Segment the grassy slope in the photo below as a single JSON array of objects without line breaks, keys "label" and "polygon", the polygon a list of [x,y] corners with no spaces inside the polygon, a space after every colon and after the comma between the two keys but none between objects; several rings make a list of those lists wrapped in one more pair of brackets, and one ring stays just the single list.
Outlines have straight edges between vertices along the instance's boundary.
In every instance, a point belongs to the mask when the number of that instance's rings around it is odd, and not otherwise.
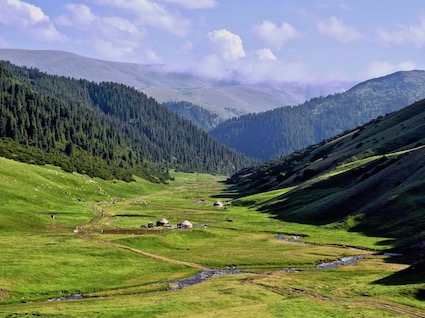
[{"label": "grassy slope", "polygon": [[[272,218],[268,213],[257,213],[254,207],[282,193],[268,193],[247,198],[237,206],[227,206],[221,210],[212,208],[212,204],[223,189],[223,183],[216,183],[222,178],[199,174],[174,174],[176,180],[167,185],[153,185],[141,180],[133,183],[109,182],[75,174],[67,174],[54,167],[31,166],[0,158],[0,176],[3,180],[0,214],[2,229],[0,233],[0,316],[85,317],[149,316],[188,317],[210,316],[279,317],[288,315],[310,317],[345,316],[348,312],[354,316],[398,316],[396,311],[383,308],[380,304],[414,312],[425,310],[420,296],[425,284],[418,282],[400,286],[391,283],[381,284],[373,283],[403,269],[408,265],[388,263],[384,257],[374,257],[369,253],[326,244],[344,244],[377,249],[389,247],[385,237],[368,237],[343,230],[330,230],[325,227],[285,222]],[[154,254],[220,268],[230,264],[240,268],[250,268],[252,273],[219,277],[177,292],[147,293],[166,289],[170,280],[191,276],[195,269],[142,256],[106,243],[110,241],[121,243]],[[210,223],[207,229],[195,226],[194,231],[173,231],[158,236],[99,235],[100,228],[138,228],[150,220],[154,221],[165,216],[174,224],[186,218],[196,224]],[[273,271],[287,267],[312,267],[322,260],[357,254],[370,255],[359,265],[324,271],[306,271],[288,274]],[[85,295],[108,295],[104,298],[89,298],[75,301],[45,302],[47,298],[70,294],[81,292]],[[294,233],[308,235],[304,240],[323,244],[299,244],[276,240],[277,233]],[[82,224],[89,224],[84,227],[91,235],[71,231]],[[99,217],[95,210],[105,212],[105,217]],[[205,200],[205,204],[195,203],[199,199]],[[56,216],[53,221],[50,216],[53,212]]]},{"label": "grassy slope", "polygon": [[294,154],[282,160],[266,164],[258,169],[245,170],[232,178],[240,195],[266,192],[297,186],[296,190],[276,197],[262,203],[261,210],[275,215],[281,220],[323,225],[327,224],[331,228],[344,228],[348,230],[361,231],[370,235],[388,235],[398,240],[398,245],[411,246],[417,244],[425,237],[425,220],[422,209],[424,197],[422,189],[425,185],[425,165],[424,160],[425,150],[422,146],[425,142],[425,127],[423,120],[425,113],[425,101],[421,101],[402,110],[377,119],[357,129]]},{"label": "grassy slope", "polygon": [[[193,270],[166,263],[162,264],[147,258],[142,258],[129,252],[96,242],[84,240],[74,233],[73,229],[95,217],[97,206],[111,201],[115,198],[124,199],[149,192],[155,188],[159,189],[165,185],[154,185],[140,179],[135,183],[109,182],[99,179],[91,179],[82,175],[66,173],[55,167],[31,166],[0,158],[0,174],[3,182],[0,215],[1,230],[0,235],[0,246],[3,264],[0,268],[0,288],[10,293],[10,301],[21,299],[44,299],[65,294],[147,284],[176,277],[181,277],[193,274]],[[50,218],[53,213],[55,218]]]}]

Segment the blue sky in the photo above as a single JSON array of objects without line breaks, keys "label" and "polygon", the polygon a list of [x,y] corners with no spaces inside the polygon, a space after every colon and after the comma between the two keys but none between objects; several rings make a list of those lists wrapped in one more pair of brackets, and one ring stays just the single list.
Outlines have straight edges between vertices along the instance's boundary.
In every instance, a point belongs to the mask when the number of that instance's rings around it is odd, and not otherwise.
[{"label": "blue sky", "polygon": [[425,4],[422,0],[199,0],[0,0],[0,48],[51,49],[68,51],[90,57],[118,61],[166,65],[169,70],[196,74],[221,79],[235,79],[250,82],[319,81],[338,80],[363,80],[388,74],[400,70],[425,69]]}]

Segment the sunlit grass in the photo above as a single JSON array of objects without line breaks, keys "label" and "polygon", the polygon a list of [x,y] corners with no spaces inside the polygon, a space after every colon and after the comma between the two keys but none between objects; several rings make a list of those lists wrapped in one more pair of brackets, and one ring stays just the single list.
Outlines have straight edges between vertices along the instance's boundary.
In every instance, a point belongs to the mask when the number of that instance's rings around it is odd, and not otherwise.
[{"label": "sunlit grass", "polygon": [[[152,184],[140,179],[130,183],[89,178],[83,175],[66,173],[53,166],[31,166],[0,158],[0,177],[3,182],[0,204],[0,317],[6,316],[97,317],[264,317],[301,316],[305,317],[354,316],[395,316],[399,314],[372,304],[384,303],[406,306],[418,311],[424,310],[424,305],[415,296],[424,284],[412,284],[404,286],[389,286],[373,283],[407,267],[403,265],[387,263],[384,258],[373,256],[371,252],[345,248],[344,245],[379,250],[390,247],[392,242],[384,237],[369,237],[331,225],[321,226],[284,222],[275,218],[271,214],[258,212],[257,207],[292,190],[285,189],[263,193],[239,199],[236,204],[228,204],[219,209],[213,207],[214,200],[231,201],[223,177],[198,174],[171,173],[175,180],[166,184]],[[165,292],[169,281],[189,277],[196,273],[197,269],[172,263],[173,259],[196,263],[213,268],[238,268],[251,272],[218,277],[176,292]],[[155,222],[164,216],[174,225],[186,218],[195,225],[194,230],[174,230],[158,235],[100,235],[100,229],[136,229],[150,221]],[[368,258],[355,265],[333,270],[313,270],[320,261],[337,259],[343,256],[364,254]],[[47,303],[48,298],[57,297],[81,292],[87,299]],[[165,257],[170,261],[150,258],[111,244],[123,244],[141,251]],[[301,240],[310,244],[280,240],[278,234],[304,235]],[[295,273],[279,273],[284,267],[303,270]],[[72,232],[81,226],[86,232]],[[297,288],[308,293],[294,292]]]}]

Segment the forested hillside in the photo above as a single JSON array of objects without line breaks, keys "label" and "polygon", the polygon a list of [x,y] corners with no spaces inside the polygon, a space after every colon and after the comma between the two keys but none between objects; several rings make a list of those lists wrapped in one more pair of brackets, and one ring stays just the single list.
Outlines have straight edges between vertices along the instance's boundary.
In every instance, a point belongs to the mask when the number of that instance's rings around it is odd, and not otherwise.
[{"label": "forested hillside", "polygon": [[365,125],[341,135],[273,161],[241,171],[228,180],[241,195],[251,194],[286,188],[293,190],[266,202],[260,210],[274,213],[276,217],[287,221],[327,225],[333,227],[365,232],[370,235],[385,235],[400,239],[397,245],[408,246],[412,253],[421,252],[425,258],[425,217],[423,208],[425,181],[425,124],[425,99],[401,110],[376,119]]},{"label": "forested hillside", "polygon": [[296,150],[301,149],[347,130],[363,124],[377,117],[394,111],[425,98],[425,71],[410,71],[408,72],[399,72],[388,76],[367,81],[357,85],[345,93],[316,98],[296,107],[284,107],[259,114],[251,114],[226,121],[215,128],[210,133],[220,141],[234,149],[247,155],[264,161],[291,153]]},{"label": "forested hillside", "polygon": [[208,131],[215,127],[222,122],[218,115],[190,102],[182,101],[178,102],[177,101],[173,102],[167,102],[163,103],[164,106],[178,114],[182,117],[187,119],[199,127],[206,131]]},{"label": "forested hillside", "polygon": [[20,68],[3,61],[0,65],[0,123],[1,155],[28,162],[57,164],[69,171],[77,171],[108,179],[115,178],[130,180],[132,174],[154,181],[161,181],[168,178],[167,168],[176,168],[181,170],[227,174],[249,163],[245,157],[229,149],[212,139],[204,132],[188,121],[181,118],[152,99],[132,88],[121,84],[92,82],[48,75],[35,69]]}]

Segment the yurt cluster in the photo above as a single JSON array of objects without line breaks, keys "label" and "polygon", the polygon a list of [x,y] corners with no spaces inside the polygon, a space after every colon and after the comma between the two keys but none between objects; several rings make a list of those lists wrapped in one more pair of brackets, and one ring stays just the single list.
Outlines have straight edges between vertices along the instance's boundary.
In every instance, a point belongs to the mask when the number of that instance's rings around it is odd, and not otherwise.
[{"label": "yurt cluster", "polygon": [[[178,223],[176,227],[170,224],[168,220],[164,218],[162,218],[156,222],[156,226],[159,227],[164,227],[172,229],[172,228],[183,229],[191,229],[193,228],[193,224],[190,221],[186,220],[181,221],[183,222]],[[148,226],[149,227],[153,227],[153,223],[149,221]]]}]

